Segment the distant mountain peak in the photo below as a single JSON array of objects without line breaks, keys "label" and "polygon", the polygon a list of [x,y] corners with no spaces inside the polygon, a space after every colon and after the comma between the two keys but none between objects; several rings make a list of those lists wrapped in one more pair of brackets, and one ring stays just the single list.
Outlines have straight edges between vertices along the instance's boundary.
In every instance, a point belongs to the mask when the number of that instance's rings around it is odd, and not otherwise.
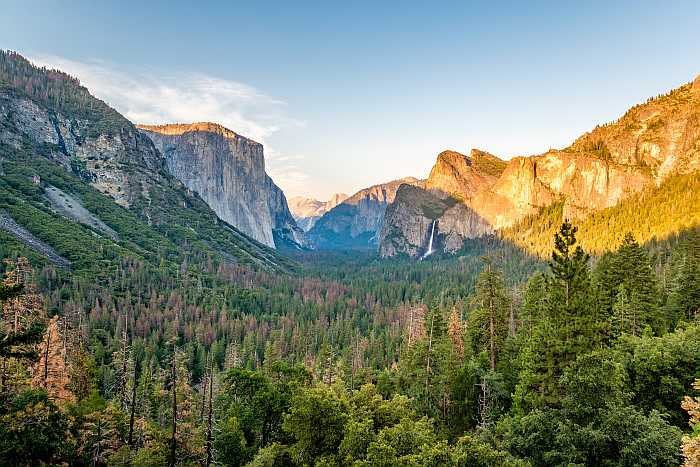
[{"label": "distant mountain peak", "polygon": [[289,209],[300,227],[305,231],[309,231],[320,217],[348,198],[348,195],[344,193],[335,193],[326,201],[320,201],[316,199],[302,196],[291,197],[288,201]]}]

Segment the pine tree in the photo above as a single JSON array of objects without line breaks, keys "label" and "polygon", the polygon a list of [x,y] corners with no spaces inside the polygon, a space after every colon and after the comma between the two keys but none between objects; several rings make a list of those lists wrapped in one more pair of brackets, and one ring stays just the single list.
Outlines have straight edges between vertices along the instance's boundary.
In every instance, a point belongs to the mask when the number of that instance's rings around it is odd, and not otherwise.
[{"label": "pine tree", "polygon": [[590,305],[589,274],[588,265],[589,255],[585,253],[581,247],[577,245],[576,236],[577,228],[566,220],[555,235],[554,240],[555,247],[549,264],[550,274],[548,278],[550,298],[549,300],[550,310],[554,315],[561,314],[567,314],[573,316],[589,312],[586,308]]},{"label": "pine tree", "polygon": [[38,358],[38,353],[35,345],[42,339],[46,326],[46,317],[42,300],[33,283],[33,271],[26,258],[20,257],[15,261],[5,260],[7,269],[0,287],[0,391],[5,392],[10,385],[14,390],[19,385],[26,385],[26,363],[34,361]]},{"label": "pine tree", "polygon": [[562,397],[559,381],[563,371],[580,355],[584,354],[599,346],[603,336],[601,326],[597,319],[595,304],[589,281],[588,256],[576,243],[576,229],[568,221],[563,223],[559,231],[555,236],[555,247],[550,264],[550,272],[546,277],[546,306],[542,317],[533,330],[530,338],[522,348],[519,358],[521,367],[519,380],[514,398],[515,407],[521,414],[533,409],[559,405]]},{"label": "pine tree", "polygon": [[54,316],[50,321],[47,327],[43,342],[39,344],[39,358],[33,370],[32,383],[34,387],[43,388],[47,393],[52,401],[57,402],[75,401],[75,396],[70,390],[70,380],[66,346],[62,335],[59,316]]},{"label": "pine tree", "polygon": [[697,320],[700,316],[700,233],[694,232],[680,244],[671,266],[671,284],[667,307],[668,315],[676,320]]},{"label": "pine tree", "polygon": [[495,370],[499,352],[501,351],[508,333],[508,316],[510,301],[505,289],[504,279],[501,272],[494,266],[490,260],[485,259],[485,266],[477,280],[476,293],[472,301],[476,308],[470,315],[468,323],[471,340],[475,354],[485,350],[488,354],[491,369]]},{"label": "pine tree", "polygon": [[[642,247],[637,243],[632,234],[628,233],[619,248],[613,253],[606,254],[598,264],[594,273],[599,308],[603,314],[612,318],[614,335],[625,332],[637,335],[639,330],[649,325],[660,331],[665,325],[659,314],[659,294],[657,282],[648,256]],[[622,311],[621,306],[626,308],[627,316],[635,320],[635,331],[620,326],[620,316],[615,314],[614,308],[617,304],[617,311]],[[624,296],[619,296],[622,285],[624,289]]]},{"label": "pine tree", "polygon": [[546,277],[542,272],[537,272],[530,277],[525,287],[525,291],[520,313],[521,320],[520,325],[520,329],[528,339],[531,336],[533,328],[546,314],[547,310],[547,300]]},{"label": "pine tree", "polygon": [[452,342],[456,357],[460,360],[464,357],[464,332],[462,324],[462,319],[460,313],[455,309],[451,312],[448,328],[448,334]]}]

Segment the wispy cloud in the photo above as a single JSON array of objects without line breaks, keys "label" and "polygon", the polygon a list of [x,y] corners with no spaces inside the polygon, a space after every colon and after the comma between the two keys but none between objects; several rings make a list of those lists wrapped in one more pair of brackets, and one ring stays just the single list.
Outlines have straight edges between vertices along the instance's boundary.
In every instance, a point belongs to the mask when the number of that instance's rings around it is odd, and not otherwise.
[{"label": "wispy cloud", "polygon": [[290,156],[275,150],[266,143],[269,137],[282,129],[303,127],[305,123],[288,116],[285,102],[269,96],[251,85],[194,72],[171,73],[154,70],[123,70],[111,63],[96,60],[83,62],[50,55],[36,55],[29,57],[36,65],[59,69],[77,77],[93,94],[115,108],[134,123],[157,124],[183,122],[212,121],[265,145],[268,172],[283,189],[295,190],[308,180],[308,176],[297,166],[301,156]]}]

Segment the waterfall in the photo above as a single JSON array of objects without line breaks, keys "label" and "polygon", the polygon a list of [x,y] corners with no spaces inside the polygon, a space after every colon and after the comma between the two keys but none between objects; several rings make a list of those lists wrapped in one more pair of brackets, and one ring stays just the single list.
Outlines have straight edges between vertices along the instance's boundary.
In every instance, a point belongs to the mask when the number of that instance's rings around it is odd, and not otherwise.
[{"label": "waterfall", "polygon": [[433,220],[431,229],[431,233],[429,241],[428,249],[421,258],[421,260],[424,259],[433,253],[433,244],[435,229],[436,224],[436,220]]}]

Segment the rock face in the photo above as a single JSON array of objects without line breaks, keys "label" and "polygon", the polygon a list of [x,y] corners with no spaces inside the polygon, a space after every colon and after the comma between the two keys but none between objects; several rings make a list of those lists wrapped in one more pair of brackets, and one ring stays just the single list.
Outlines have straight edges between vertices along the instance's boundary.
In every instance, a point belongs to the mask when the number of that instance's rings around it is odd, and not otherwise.
[{"label": "rock face", "polygon": [[287,241],[301,246],[305,245],[304,233],[299,229],[289,210],[285,195],[265,172],[265,165],[262,145],[214,123],[195,123],[152,126],[138,125],[139,129],[150,138],[163,155],[168,172],[201,197],[220,218],[257,241],[274,248],[277,241]]},{"label": "rock face", "polygon": [[461,248],[464,239],[481,236],[512,225],[554,202],[563,202],[565,217],[576,218],[617,204],[625,198],[650,186],[657,186],[669,175],[687,173],[700,169],[700,76],[695,81],[631,109],[616,122],[598,127],[577,139],[571,146],[563,150],[551,150],[542,155],[512,158],[508,163],[482,151],[473,150],[468,157],[450,150],[439,154],[422,193],[418,188],[399,190],[395,201],[387,210],[386,220],[380,236],[379,251],[382,256],[406,255],[417,258],[426,248],[426,229],[435,219],[438,232],[438,246],[442,251],[453,252]]},{"label": "rock face", "polygon": [[298,196],[288,199],[289,208],[299,227],[307,233],[321,217],[327,212],[348,198],[348,195],[343,193],[336,193],[331,196],[329,200],[324,202],[315,199]]},{"label": "rock face", "polygon": [[[147,196],[147,187],[162,181],[163,159],[149,139],[134,128],[130,123],[114,112],[118,117],[113,127],[99,131],[91,120],[78,118],[48,109],[13,89],[0,89],[0,118],[11,124],[0,130],[0,143],[19,148],[22,134],[36,144],[44,144],[48,157],[92,184],[95,188],[109,195],[120,205],[128,207]],[[140,170],[134,171],[135,166]]]},{"label": "rock face", "polygon": [[466,156],[454,151],[445,151],[439,154],[424,187],[442,198],[451,197],[465,200],[470,198],[476,193],[491,187],[506,167],[506,163],[495,156],[473,148],[470,155]]},{"label": "rock face", "polygon": [[394,201],[387,209],[385,222],[379,236],[379,252],[382,257],[389,257],[403,254],[413,257],[422,256],[428,249],[433,223],[435,221],[435,236],[433,248],[442,251],[455,252],[461,248],[465,238],[474,238],[494,232],[490,224],[472,209],[469,205],[471,198],[494,185],[499,174],[503,172],[506,163],[490,154],[477,150],[472,150],[469,157],[454,151],[445,151],[439,154],[424,188],[404,185],[399,190]]},{"label": "rock face", "polygon": [[422,185],[421,181],[411,177],[407,177],[361,190],[348,198],[322,216],[308,233],[308,237],[314,247],[323,249],[344,248],[376,248],[378,244],[377,235],[382,227],[387,206],[393,201],[400,186],[404,184],[413,185]]}]

